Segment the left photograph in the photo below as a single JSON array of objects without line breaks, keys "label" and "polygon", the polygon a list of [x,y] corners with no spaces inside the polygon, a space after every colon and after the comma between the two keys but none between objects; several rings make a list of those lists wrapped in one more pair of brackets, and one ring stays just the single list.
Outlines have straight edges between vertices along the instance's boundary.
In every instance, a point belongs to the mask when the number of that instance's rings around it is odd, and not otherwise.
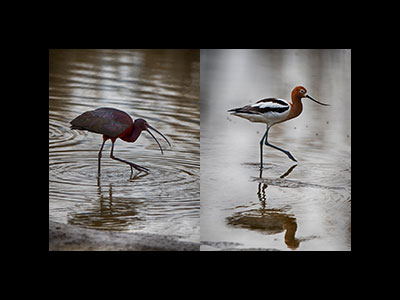
[{"label": "left photograph", "polygon": [[49,54],[49,251],[135,250],[200,251],[200,50],[166,50],[160,49],[116,50],[50,49]]}]

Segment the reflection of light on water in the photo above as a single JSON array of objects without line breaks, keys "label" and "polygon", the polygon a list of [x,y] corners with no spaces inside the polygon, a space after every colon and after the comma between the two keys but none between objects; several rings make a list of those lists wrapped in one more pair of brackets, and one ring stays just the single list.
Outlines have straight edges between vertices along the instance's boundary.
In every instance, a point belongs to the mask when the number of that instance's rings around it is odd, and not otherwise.
[{"label": "reflection of light on water", "polygon": [[[225,219],[236,217],[237,223],[242,216],[242,224],[250,217],[264,209],[264,215],[274,216],[275,209],[291,208],[282,212],[296,217],[296,238],[301,242],[297,248],[304,250],[317,250],[350,249],[349,239],[350,215],[349,203],[351,178],[350,165],[350,73],[350,50],[256,50],[201,50],[206,63],[202,67],[201,97],[202,115],[201,129],[202,139],[202,173],[201,177],[202,205],[208,209],[201,214],[207,221],[201,238],[206,241],[211,239],[217,244],[218,235],[221,241],[233,243],[240,241],[241,247],[259,245],[263,247],[280,247],[266,233],[261,236],[253,233],[262,231],[239,229],[240,225],[224,227],[220,225],[221,214],[215,211],[229,211],[229,207],[235,207]],[[266,148],[264,158],[269,164],[262,179],[257,177],[259,160],[259,141],[264,131],[264,126],[230,118],[226,110],[267,97],[289,98],[291,89],[298,84],[306,86],[310,94],[333,105],[327,110],[323,110],[317,105],[306,102],[301,117],[276,126],[271,133],[271,142],[290,151],[300,162],[289,176],[280,178],[290,167],[290,162],[282,155]],[[255,205],[253,200],[256,194],[259,201]],[[249,179],[256,182],[252,185],[248,183]]]},{"label": "reflection of light on water", "polygon": [[[201,165],[201,193],[202,213],[202,225],[202,240],[221,247],[240,248],[252,247],[284,249],[297,246],[298,250],[349,250],[350,209],[349,205],[351,177],[350,169],[350,121],[351,83],[350,50],[275,50],[201,50]],[[265,125],[231,118],[227,110],[268,97],[290,99],[290,91],[297,85],[304,85],[314,97],[331,105],[329,111],[311,102],[303,102],[304,110],[300,117],[274,127],[270,134],[271,143],[290,151],[298,161],[298,165],[285,176],[285,172],[290,170],[291,162],[281,153],[265,148],[264,161],[269,165],[264,170],[264,177],[257,176],[259,167],[259,142],[265,130]],[[250,230],[258,225],[268,229],[268,221],[280,228],[282,237],[277,241],[279,234],[262,234],[262,229]],[[286,226],[280,217],[285,214],[296,219],[294,223],[287,219]],[[227,221],[221,226],[221,218]],[[269,218],[262,219],[262,213]]]},{"label": "reflection of light on water", "polygon": [[[49,200],[50,218],[59,222],[68,222],[86,227],[108,230],[124,230],[171,234],[176,230],[183,237],[198,241],[200,205],[199,176],[200,160],[199,121],[199,51],[173,50],[50,50],[49,109]],[[146,136],[142,137],[134,144],[117,141],[114,155],[151,169],[150,175],[142,176],[130,175],[130,168],[109,158],[110,145],[104,145],[102,164],[102,175],[99,181],[97,175],[97,155],[102,141],[101,136],[92,133],[69,130],[69,122],[82,112],[104,106],[117,108],[125,111],[135,118],[142,117],[162,132],[171,140],[172,146],[161,155],[155,142]]]},{"label": "reflection of light on water", "polygon": [[[235,222],[244,223],[256,213],[260,218],[264,203],[264,215],[269,215],[272,223],[280,221],[275,210],[290,207],[280,214],[288,214],[296,219],[296,231],[294,225],[286,225],[300,242],[298,250],[350,250],[350,210],[351,159],[350,155],[351,81],[351,50],[290,50],[261,50],[201,50],[201,165],[201,204],[208,209],[202,213],[202,219],[206,220],[201,240],[217,243],[218,239],[225,242],[240,243],[242,247],[259,247],[286,250],[283,222],[281,218],[281,244],[276,241],[278,234],[270,235],[236,225],[226,225],[228,218],[235,217]],[[298,118],[274,126],[269,137],[271,143],[289,151],[298,161],[298,165],[287,176],[282,176],[293,165],[285,155],[273,149],[264,148],[264,173],[261,179],[258,175],[259,163],[259,142],[265,130],[264,124],[255,124],[242,119],[232,119],[226,110],[269,97],[290,99],[290,91],[297,85],[305,86],[313,97],[331,105],[329,109],[308,101],[303,101],[303,112]],[[221,218],[227,221],[221,226]]]}]

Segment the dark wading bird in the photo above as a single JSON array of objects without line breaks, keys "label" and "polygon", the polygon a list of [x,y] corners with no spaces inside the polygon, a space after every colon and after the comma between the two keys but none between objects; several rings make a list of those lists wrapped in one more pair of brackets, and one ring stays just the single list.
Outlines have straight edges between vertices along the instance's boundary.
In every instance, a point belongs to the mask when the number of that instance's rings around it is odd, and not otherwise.
[{"label": "dark wading bird", "polygon": [[257,101],[255,104],[249,105],[243,107],[227,110],[233,115],[244,118],[252,122],[257,122],[266,123],[267,126],[266,131],[260,142],[260,169],[263,169],[263,144],[265,139],[265,145],[276,149],[283,152],[293,161],[297,162],[290,152],[273,145],[268,142],[268,132],[273,125],[286,121],[296,117],[300,115],[303,109],[301,100],[303,98],[307,98],[321,105],[329,106],[329,104],[322,103],[307,95],[307,90],[301,86],[297,86],[292,91],[291,95],[292,103],[282,99],[272,98],[268,98]]},{"label": "dark wading bird", "polygon": [[132,118],[126,113],[120,110],[112,108],[99,108],[95,110],[85,112],[71,121],[71,129],[84,130],[96,133],[103,134],[103,142],[98,154],[98,174],[100,177],[102,151],[105,143],[108,139],[111,139],[112,145],[110,156],[110,158],[120,161],[127,164],[131,167],[131,174],[134,168],[140,172],[143,171],[148,173],[149,169],[116,157],[113,154],[115,140],[119,138],[127,142],[135,142],[138,138],[143,130],[145,130],[154,138],[163,154],[163,150],[159,142],[149,130],[152,129],[163,137],[167,142],[171,147],[171,145],[167,138],[160,132],[151,126],[143,119],[137,119],[133,122]]}]

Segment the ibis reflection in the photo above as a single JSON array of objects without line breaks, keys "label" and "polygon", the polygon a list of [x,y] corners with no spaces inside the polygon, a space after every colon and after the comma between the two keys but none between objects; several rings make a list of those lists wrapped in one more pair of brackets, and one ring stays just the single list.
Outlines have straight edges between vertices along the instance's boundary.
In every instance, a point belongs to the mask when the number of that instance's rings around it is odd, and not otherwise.
[{"label": "ibis reflection", "polygon": [[70,213],[68,217],[68,223],[71,224],[87,228],[95,228],[93,229],[103,228],[107,230],[123,230],[133,224],[141,220],[138,214],[138,208],[144,205],[142,199],[137,198],[137,199],[118,194],[117,195],[113,194],[113,186],[111,182],[108,186],[102,186],[98,178],[98,199],[87,207],[81,207],[79,212]]}]

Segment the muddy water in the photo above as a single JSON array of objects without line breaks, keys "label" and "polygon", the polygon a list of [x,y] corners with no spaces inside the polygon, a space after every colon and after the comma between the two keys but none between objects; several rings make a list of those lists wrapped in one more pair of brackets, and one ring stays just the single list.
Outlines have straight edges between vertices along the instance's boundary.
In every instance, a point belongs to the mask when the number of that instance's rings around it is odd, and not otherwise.
[{"label": "muddy water", "polygon": [[[351,250],[351,126],[350,122],[351,106],[350,83],[351,79],[350,50],[201,50],[201,250],[229,250],[252,249],[277,250]],[[319,105],[307,99],[303,100],[303,112],[299,117],[273,127],[269,133],[269,142],[290,151],[298,162],[294,163],[284,154],[274,149],[264,146],[264,170],[259,172],[259,142],[266,129],[264,124],[251,122],[228,114],[228,109],[242,106],[267,97],[289,99],[291,90],[298,85],[304,85],[311,96],[322,102],[329,103],[329,107]]]},{"label": "muddy water", "polygon": [[[199,50],[51,50],[49,58],[49,220],[102,230],[131,231],[173,235],[192,241],[199,241],[200,208],[200,132],[199,82],[200,78]],[[100,107],[114,107],[126,112],[134,118],[144,118],[151,125],[163,133],[171,142],[171,148],[155,133],[165,151],[163,156],[153,139],[145,131],[134,144],[116,140],[114,156],[142,165],[152,171],[147,176],[131,177],[129,166],[109,158],[111,142],[107,142],[103,151],[101,176],[97,177],[97,154],[102,142],[102,135],[69,129],[69,122],[79,114]]]}]

